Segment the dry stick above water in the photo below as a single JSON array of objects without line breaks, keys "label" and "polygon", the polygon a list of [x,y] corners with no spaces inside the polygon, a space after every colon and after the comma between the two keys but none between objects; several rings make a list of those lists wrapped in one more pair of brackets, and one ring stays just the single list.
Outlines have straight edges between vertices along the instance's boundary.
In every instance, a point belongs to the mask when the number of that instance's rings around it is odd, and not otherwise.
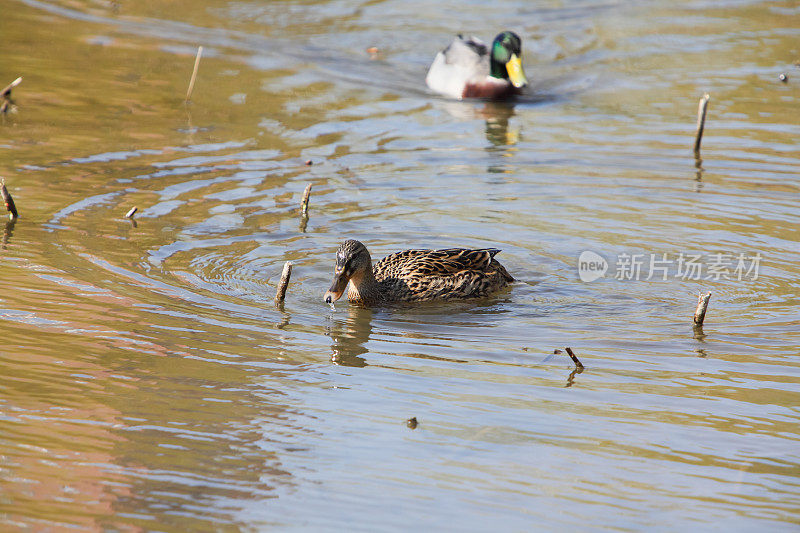
[{"label": "dry stick above water", "polygon": [[699,100],[696,137],[694,147],[695,154],[699,154],[700,150],[706,116],[708,102],[710,97],[708,93],[707,93]]},{"label": "dry stick above water", "polygon": [[21,83],[23,77],[19,77],[16,79],[7,86],[0,91],[0,98],[3,102],[0,102],[0,114],[4,115],[10,110],[12,110],[13,101],[11,99],[11,93],[12,89]]},{"label": "dry stick above water", "polygon": [[8,98],[10,96],[12,89],[19,85],[22,81],[23,77],[19,77],[13,81],[0,92],[0,97],[4,98]]},{"label": "dry stick above water", "polygon": [[126,213],[125,218],[132,218],[137,211],[138,209],[139,208],[135,206],[132,208]]},{"label": "dry stick above water", "polygon": [[569,347],[565,347],[565,350],[572,360],[577,368],[581,369],[585,367],[584,366],[573,352],[571,348]]},{"label": "dry stick above water", "polygon": [[703,324],[709,302],[711,296],[711,292],[704,294],[700,293],[698,298],[698,302],[694,316],[694,323],[699,326]]},{"label": "dry stick above water", "polygon": [[312,187],[312,185],[310,182],[306,187],[303,194],[301,202],[301,214],[304,218],[308,216],[308,206],[310,194]]},{"label": "dry stick above water", "polygon": [[13,199],[7,189],[5,183],[4,179],[0,181],[0,195],[2,198],[6,208],[9,212],[9,217],[12,221],[18,218],[18,213]]},{"label": "dry stick above water", "polygon": [[203,48],[202,46],[199,46],[198,49],[190,82],[186,96],[186,102],[188,102],[191,98],[198,70]]},{"label": "dry stick above water", "polygon": [[292,267],[292,263],[287,261],[284,265],[281,277],[278,286],[275,298],[276,303],[281,303],[284,301],[287,288],[291,275]]}]

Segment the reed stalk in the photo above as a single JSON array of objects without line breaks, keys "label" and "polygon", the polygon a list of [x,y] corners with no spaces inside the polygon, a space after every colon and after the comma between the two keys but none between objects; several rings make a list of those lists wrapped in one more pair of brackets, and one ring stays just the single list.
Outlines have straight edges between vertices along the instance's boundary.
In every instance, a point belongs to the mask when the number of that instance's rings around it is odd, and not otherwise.
[{"label": "reed stalk", "polygon": [[700,293],[698,298],[698,302],[694,316],[693,320],[695,325],[700,326],[703,324],[711,295],[711,292],[705,293],[707,294]]},{"label": "reed stalk", "polygon": [[276,303],[281,303],[284,301],[286,292],[291,275],[292,269],[292,263],[287,261],[284,265],[281,277],[278,285],[276,294],[275,299]]},{"label": "reed stalk", "polygon": [[695,154],[699,154],[703,135],[706,117],[707,107],[710,96],[707,92],[699,101],[698,110],[697,127],[694,148]]},{"label": "reed stalk", "polygon": [[203,47],[199,45],[193,69],[185,101],[188,102],[191,100],[191,96],[193,91],[197,75],[200,61],[203,49]]}]

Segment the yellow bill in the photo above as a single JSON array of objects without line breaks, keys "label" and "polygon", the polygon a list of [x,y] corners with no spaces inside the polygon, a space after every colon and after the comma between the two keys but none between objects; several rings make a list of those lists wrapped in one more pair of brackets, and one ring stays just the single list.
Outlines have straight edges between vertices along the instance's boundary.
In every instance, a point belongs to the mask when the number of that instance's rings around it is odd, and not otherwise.
[{"label": "yellow bill", "polygon": [[509,78],[514,87],[519,88],[525,87],[528,83],[523,68],[520,57],[519,57],[514,53],[506,64],[507,71],[509,75]]}]

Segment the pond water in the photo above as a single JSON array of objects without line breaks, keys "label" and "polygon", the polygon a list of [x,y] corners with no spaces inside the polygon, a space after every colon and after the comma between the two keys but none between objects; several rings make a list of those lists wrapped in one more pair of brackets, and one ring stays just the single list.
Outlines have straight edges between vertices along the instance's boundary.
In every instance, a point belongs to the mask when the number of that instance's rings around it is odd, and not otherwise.
[{"label": "pond water", "polygon": [[[795,530],[800,519],[800,216],[800,9],[793,0],[698,2],[426,2],[284,1],[278,2],[11,0],[2,11],[0,85],[24,76],[13,94],[16,111],[0,118],[0,169],[22,218],[4,225],[0,259],[0,528],[7,530],[350,530],[709,529]],[[375,259],[404,248],[495,247],[517,283],[492,297],[472,302],[375,309],[323,304],[338,244],[348,237],[364,241]],[[521,35],[530,91],[515,103],[454,102],[430,94],[422,83],[431,58],[460,31],[490,39],[503,28]],[[700,160],[692,154],[698,99],[711,94]],[[285,260],[295,265],[285,304],[276,308],[272,298]],[[704,327],[692,327],[697,294],[713,293]],[[191,103],[183,103],[197,45],[204,47]],[[309,220],[299,217],[300,195],[312,183]],[[571,346],[586,367],[579,373],[561,349]],[[606,275],[588,282],[590,258]],[[123,217],[135,205],[134,222]]]}]

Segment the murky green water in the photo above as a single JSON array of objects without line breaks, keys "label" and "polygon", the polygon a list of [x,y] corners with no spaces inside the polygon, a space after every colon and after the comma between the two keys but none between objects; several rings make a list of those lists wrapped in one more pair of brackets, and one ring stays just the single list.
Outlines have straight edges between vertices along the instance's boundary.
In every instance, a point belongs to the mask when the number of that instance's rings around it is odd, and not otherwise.
[{"label": "murky green water", "polygon": [[[574,2],[117,2],[6,0],[0,19],[0,85],[25,77],[13,94],[17,110],[0,121],[0,168],[23,218],[4,227],[0,260],[0,525],[9,530],[351,530],[709,529],[794,530],[800,520],[800,266],[800,147],[800,8],[792,1],[602,3]],[[323,304],[337,246],[345,238],[360,238],[376,257],[407,247],[491,246],[518,281],[510,290],[482,302],[373,310]],[[505,27],[522,35],[531,94],[513,105],[447,101],[428,94],[422,81],[430,59],[458,31],[488,39]],[[705,91],[711,94],[701,162],[692,153],[697,101]],[[605,277],[588,283],[579,280],[578,256],[593,250],[609,264]],[[294,273],[283,310],[272,301],[282,264],[293,260]],[[699,291],[714,293],[704,328],[693,329],[691,318]],[[191,105],[183,103],[197,45],[205,47]],[[571,345],[587,367],[581,374],[555,349]],[[308,224],[297,215],[305,184],[313,184]],[[139,208],[134,224],[122,217],[134,205]]]}]

